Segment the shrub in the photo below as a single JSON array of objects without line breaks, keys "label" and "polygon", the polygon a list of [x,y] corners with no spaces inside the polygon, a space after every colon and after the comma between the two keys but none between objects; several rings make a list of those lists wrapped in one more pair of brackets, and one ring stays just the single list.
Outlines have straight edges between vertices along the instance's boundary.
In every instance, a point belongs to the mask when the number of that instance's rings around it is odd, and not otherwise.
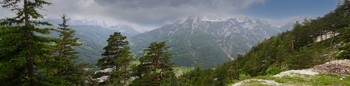
[{"label": "shrub", "polygon": [[273,66],[269,67],[266,71],[266,73],[270,75],[274,75],[279,73],[283,71],[283,70],[280,69],[280,68]]}]

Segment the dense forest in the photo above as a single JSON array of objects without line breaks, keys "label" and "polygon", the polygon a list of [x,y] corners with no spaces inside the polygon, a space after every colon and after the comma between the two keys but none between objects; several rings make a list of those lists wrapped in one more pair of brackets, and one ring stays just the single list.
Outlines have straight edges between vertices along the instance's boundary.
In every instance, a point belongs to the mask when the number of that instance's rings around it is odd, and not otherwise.
[{"label": "dense forest", "polygon": [[[53,4],[44,0],[2,0],[1,5],[15,13],[15,17],[0,19],[0,85],[3,86],[65,86],[72,86],[89,85],[96,86],[100,85],[105,86],[193,86],[224,86],[233,82],[244,78],[278,73],[285,70],[308,68],[335,59],[350,59],[350,1],[346,0],[339,5],[335,10],[320,18],[306,20],[303,22],[297,22],[292,30],[281,33],[268,39],[253,47],[249,52],[244,55],[237,55],[236,59],[229,61],[215,68],[207,69],[203,69],[197,67],[190,71],[185,73],[180,76],[176,76],[175,66],[170,60],[173,56],[168,51],[170,47],[164,42],[154,42],[144,49],[142,55],[138,57],[132,56],[127,38],[119,32],[110,35],[107,41],[109,43],[103,48],[104,52],[98,62],[95,66],[84,63],[77,63],[73,60],[78,58],[78,52],[74,48],[82,45],[75,36],[75,31],[71,29],[67,23],[69,20],[68,15],[61,15],[62,23],[55,27],[49,22],[41,21],[45,17],[40,12],[45,6]],[[52,32],[60,33],[58,37],[51,37]]]}]

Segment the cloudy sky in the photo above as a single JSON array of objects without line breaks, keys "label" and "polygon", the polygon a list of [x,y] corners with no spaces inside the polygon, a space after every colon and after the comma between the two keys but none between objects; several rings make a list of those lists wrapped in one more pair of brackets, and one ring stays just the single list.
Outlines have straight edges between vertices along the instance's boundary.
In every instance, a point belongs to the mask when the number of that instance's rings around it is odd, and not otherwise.
[{"label": "cloudy sky", "polygon": [[[179,19],[194,15],[205,15],[228,16],[235,16],[240,15],[253,17],[260,18],[279,20],[299,16],[320,16],[325,14],[329,12],[335,8],[339,0],[49,0],[54,4],[45,8],[47,10],[43,11],[47,18],[57,18],[63,13],[68,15],[71,19],[76,20],[86,20],[98,22],[103,22],[108,25],[112,25],[125,24],[130,25],[134,27],[140,31],[150,30],[163,25],[177,21]],[[11,13],[0,7],[0,17],[11,16]]]}]

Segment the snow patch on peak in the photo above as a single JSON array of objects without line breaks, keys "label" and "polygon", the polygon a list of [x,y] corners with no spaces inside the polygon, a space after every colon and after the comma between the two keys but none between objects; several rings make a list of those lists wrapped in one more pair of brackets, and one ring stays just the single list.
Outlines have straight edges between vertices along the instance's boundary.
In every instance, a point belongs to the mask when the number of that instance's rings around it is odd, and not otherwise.
[{"label": "snow patch on peak", "polygon": [[175,24],[180,24],[189,23],[189,22],[191,23],[196,21],[197,22],[224,22],[228,21],[230,22],[237,23],[235,22],[242,23],[247,22],[255,24],[254,23],[270,24],[269,23],[262,20],[256,18],[252,18],[244,16],[190,16],[185,19],[178,20]]},{"label": "snow patch on peak", "polygon": [[249,20],[249,18],[245,17],[236,17],[235,19],[239,22],[241,23]]},{"label": "snow patch on peak", "polygon": [[243,24],[242,27],[247,29],[250,30],[254,29],[254,26],[256,25],[248,23],[247,22]]},{"label": "snow patch on peak", "polygon": [[199,19],[202,21],[206,21],[215,22],[219,22],[226,21],[232,17],[225,17],[211,16],[204,16]]}]

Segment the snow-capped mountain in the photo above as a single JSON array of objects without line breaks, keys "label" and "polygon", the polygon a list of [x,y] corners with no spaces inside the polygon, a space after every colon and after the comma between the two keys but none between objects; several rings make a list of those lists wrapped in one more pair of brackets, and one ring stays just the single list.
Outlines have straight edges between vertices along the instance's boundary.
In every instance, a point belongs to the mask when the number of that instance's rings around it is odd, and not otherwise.
[{"label": "snow-capped mountain", "polygon": [[154,41],[166,41],[169,46],[173,48],[169,52],[175,55],[172,60],[175,64],[185,66],[194,66],[198,65],[206,68],[213,67],[226,61],[230,59],[234,59],[237,54],[244,54],[247,50],[261,41],[271,36],[283,31],[280,27],[287,28],[289,29],[290,27],[277,26],[265,21],[257,19],[253,19],[248,17],[219,17],[197,16],[191,16],[186,19],[175,23],[166,25],[154,30],[132,37],[130,40],[133,51],[136,54],[140,54],[140,51]]}]

